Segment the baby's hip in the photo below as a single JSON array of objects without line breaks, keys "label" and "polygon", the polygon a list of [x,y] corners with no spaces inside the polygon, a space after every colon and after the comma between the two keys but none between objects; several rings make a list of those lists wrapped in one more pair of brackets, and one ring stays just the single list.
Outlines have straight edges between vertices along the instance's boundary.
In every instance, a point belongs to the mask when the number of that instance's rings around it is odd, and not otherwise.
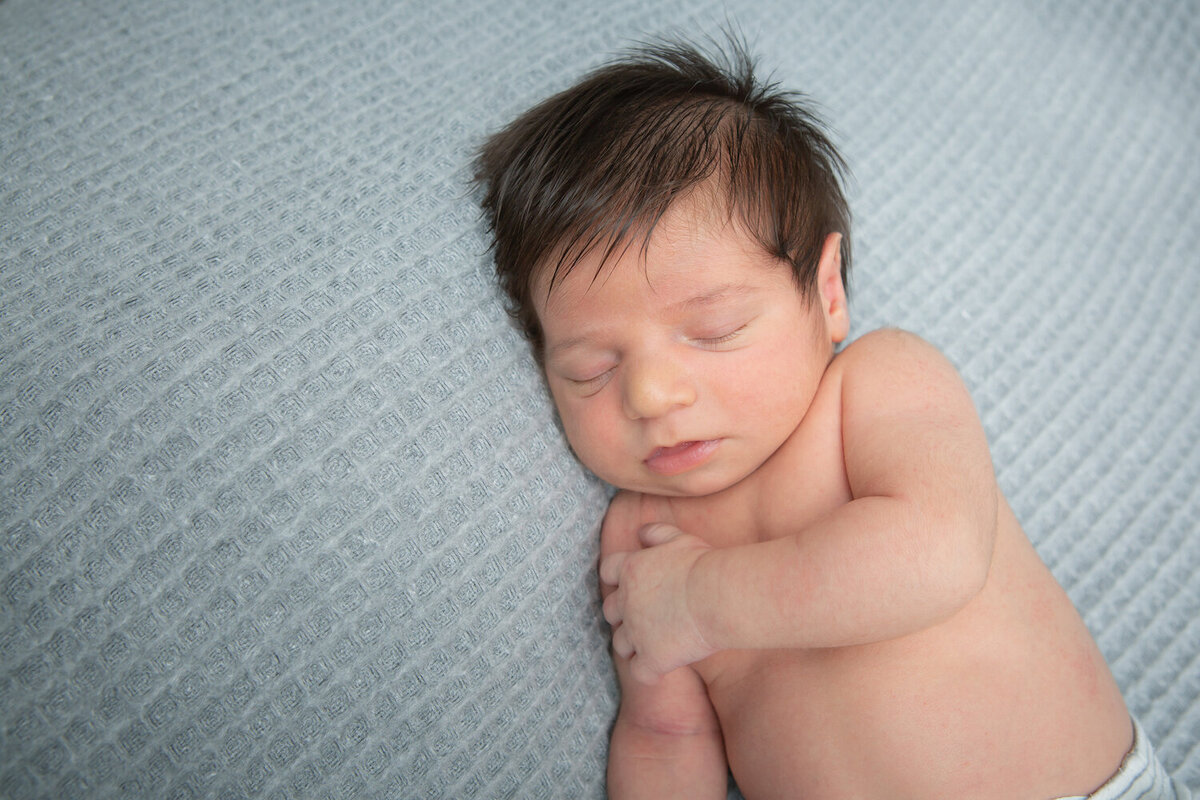
[{"label": "baby's hip", "polygon": [[[731,767],[742,786],[745,776],[772,776],[771,786],[791,781],[795,795],[826,796],[836,786],[840,796],[882,797],[985,797],[976,787],[997,786],[996,797],[1053,797],[1097,786],[1113,773],[1131,742],[1128,712],[1116,691],[1103,704],[1080,696],[1065,674],[1052,678],[1025,672],[1021,660],[987,659],[965,647],[952,655],[908,643],[814,652],[775,651],[734,654],[700,674],[711,679],[708,692],[721,724]],[[1068,775],[1062,764],[1072,764]]]},{"label": "baby's hip", "polygon": [[1175,782],[1160,762],[1145,731],[1135,719],[1133,723],[1135,740],[1116,773],[1101,787],[1090,794],[1059,798],[1065,800],[1190,800],[1191,794],[1187,787]]}]

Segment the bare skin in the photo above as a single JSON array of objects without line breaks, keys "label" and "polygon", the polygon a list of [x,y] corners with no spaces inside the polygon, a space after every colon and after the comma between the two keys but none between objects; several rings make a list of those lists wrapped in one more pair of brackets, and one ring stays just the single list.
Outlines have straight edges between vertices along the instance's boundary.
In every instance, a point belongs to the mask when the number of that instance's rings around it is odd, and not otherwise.
[{"label": "bare skin", "polygon": [[[1113,773],[1132,743],[1128,713],[1101,655],[1068,599],[1037,556],[1005,502],[1000,501],[994,550],[984,588],[948,619],[907,635],[858,645],[783,649],[725,649],[646,684],[630,676],[628,659],[617,656],[623,686],[622,724],[637,730],[632,739],[669,739],[696,746],[703,730],[720,743],[746,798],[1048,798],[1090,793]],[[615,499],[605,523],[601,551],[606,555],[640,548],[639,531],[649,521],[669,521],[717,549],[790,538],[792,526],[756,525],[735,498],[665,498],[624,492]],[[770,515],[804,525],[852,499],[848,487],[837,478],[797,488]],[[786,471],[789,458],[810,462],[803,447],[782,451],[767,469]],[[723,775],[710,794],[724,797]],[[682,775],[696,772],[680,763]]]},{"label": "bare skin", "polygon": [[1129,716],[1108,668],[1069,600],[1035,553],[996,486],[983,430],[957,373],[930,345],[897,330],[868,334],[834,356],[849,327],[835,233],[826,240],[815,294],[798,291],[786,266],[763,254],[735,222],[709,211],[701,199],[669,209],[642,255],[634,247],[610,265],[582,263],[538,308],[546,336],[546,375],[571,445],[588,466],[619,488],[602,528],[600,573],[623,695],[609,760],[609,792],[614,797],[724,797],[727,765],[747,798],[1049,798],[1090,793],[1114,773],[1133,740]]}]

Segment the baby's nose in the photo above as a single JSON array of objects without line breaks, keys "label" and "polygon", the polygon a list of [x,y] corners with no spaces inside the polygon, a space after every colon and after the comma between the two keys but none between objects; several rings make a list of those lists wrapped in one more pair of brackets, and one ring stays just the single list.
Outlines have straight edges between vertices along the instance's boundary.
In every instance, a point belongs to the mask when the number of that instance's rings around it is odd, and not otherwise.
[{"label": "baby's nose", "polygon": [[675,363],[664,360],[643,360],[634,362],[627,362],[625,366],[624,397],[624,411],[631,420],[661,417],[674,409],[691,405],[696,399],[695,387],[685,370]]}]

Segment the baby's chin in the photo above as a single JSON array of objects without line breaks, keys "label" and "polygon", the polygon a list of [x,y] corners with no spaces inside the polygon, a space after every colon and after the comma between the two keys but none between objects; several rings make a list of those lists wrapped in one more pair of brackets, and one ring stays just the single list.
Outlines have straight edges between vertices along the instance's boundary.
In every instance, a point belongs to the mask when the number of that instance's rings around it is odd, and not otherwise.
[{"label": "baby's chin", "polygon": [[747,476],[743,475],[722,475],[716,471],[700,469],[690,473],[666,477],[651,474],[634,478],[627,476],[615,476],[613,480],[600,475],[600,477],[616,487],[649,495],[677,498],[695,498],[711,496],[731,488],[741,482]]}]

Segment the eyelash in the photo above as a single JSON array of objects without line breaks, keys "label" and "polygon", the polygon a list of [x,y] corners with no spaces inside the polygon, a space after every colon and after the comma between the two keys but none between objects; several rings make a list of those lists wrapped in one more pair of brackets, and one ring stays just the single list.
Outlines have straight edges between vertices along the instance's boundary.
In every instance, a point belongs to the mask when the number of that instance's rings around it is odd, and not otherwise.
[{"label": "eyelash", "polygon": [[593,377],[581,380],[568,378],[569,381],[579,387],[584,388],[596,384],[610,375],[614,368],[611,368]]},{"label": "eyelash", "polygon": [[743,332],[746,326],[743,325],[735,330],[717,337],[705,338],[699,338],[694,340],[705,346],[719,346],[733,340]]}]

